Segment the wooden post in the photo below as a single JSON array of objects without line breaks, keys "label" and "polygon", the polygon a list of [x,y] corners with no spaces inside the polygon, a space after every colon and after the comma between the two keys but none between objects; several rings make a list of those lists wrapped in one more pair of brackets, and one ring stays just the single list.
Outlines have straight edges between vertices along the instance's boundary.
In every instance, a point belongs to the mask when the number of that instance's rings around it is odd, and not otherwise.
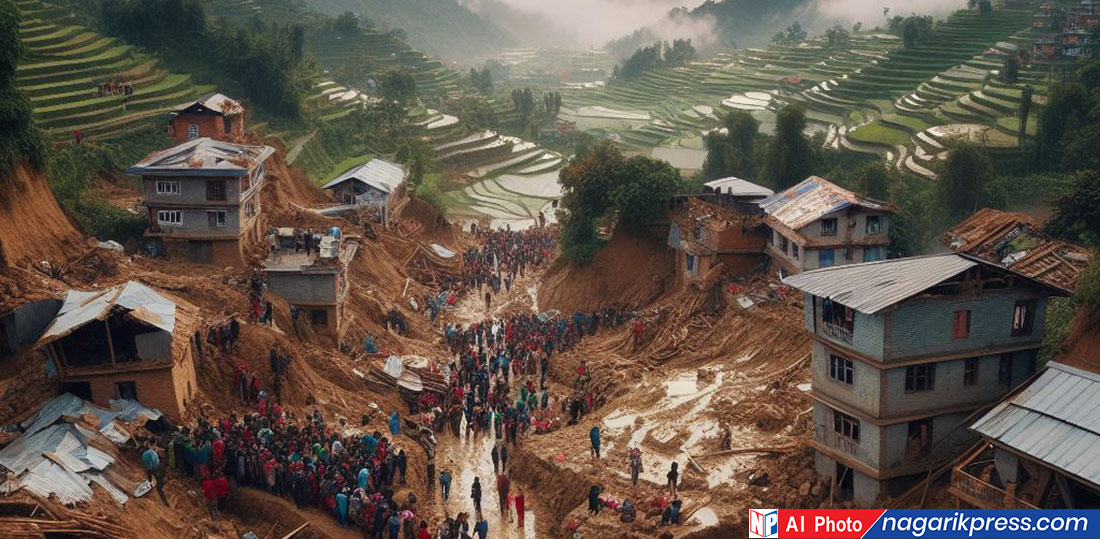
[{"label": "wooden post", "polygon": [[108,347],[112,365],[116,364],[115,354],[113,346],[113,342],[110,331],[109,324],[109,315],[104,321],[107,337]]}]

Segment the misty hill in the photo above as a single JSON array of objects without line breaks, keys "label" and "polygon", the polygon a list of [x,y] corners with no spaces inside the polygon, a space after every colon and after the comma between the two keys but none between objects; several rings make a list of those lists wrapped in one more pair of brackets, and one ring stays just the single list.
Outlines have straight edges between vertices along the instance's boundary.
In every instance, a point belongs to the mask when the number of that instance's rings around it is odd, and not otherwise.
[{"label": "misty hill", "polygon": [[307,6],[311,9],[334,16],[349,10],[379,25],[390,28],[399,28],[404,31],[410,44],[430,54],[451,59],[460,59],[492,52],[515,45],[516,41],[510,34],[483,19],[454,0],[309,0]]}]

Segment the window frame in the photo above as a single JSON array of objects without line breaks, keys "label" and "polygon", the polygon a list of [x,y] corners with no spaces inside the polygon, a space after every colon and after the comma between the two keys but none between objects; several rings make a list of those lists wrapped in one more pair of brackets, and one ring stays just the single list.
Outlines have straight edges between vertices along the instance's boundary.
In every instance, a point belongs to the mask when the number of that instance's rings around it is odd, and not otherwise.
[{"label": "window frame", "polygon": [[[177,196],[181,195],[181,186],[179,180],[155,180],[155,194],[160,195],[173,196]],[[169,189],[162,189],[162,186],[167,186],[172,187]]]},{"label": "window frame", "polygon": [[[839,224],[837,218],[824,218],[820,220],[821,226],[821,230],[820,235],[830,237],[839,235]],[[828,225],[831,224],[831,231]]]},{"label": "window frame", "polygon": [[[159,225],[166,226],[183,226],[183,210],[157,210],[157,221]],[[162,217],[166,215],[170,217],[174,215],[178,216],[178,220],[165,219]]]},{"label": "window frame", "polygon": [[[211,202],[226,202],[228,199],[228,195],[227,182],[224,180],[215,180],[206,180],[206,201]],[[219,195],[218,190],[220,184],[220,194],[221,198],[212,198],[212,194],[215,196]]]},{"label": "window frame", "polygon": [[1011,335],[1017,337],[1031,336],[1034,330],[1035,315],[1037,307],[1037,301],[1033,299],[1016,301],[1014,305],[1013,314],[1012,330]]},{"label": "window frame", "polygon": [[[209,228],[214,229],[228,228],[228,212],[225,210],[207,210],[208,222]],[[213,225],[210,225],[210,219],[212,215],[216,217]],[[216,218],[220,216],[220,219]]]},{"label": "window frame", "polygon": [[1012,386],[1014,354],[1011,352],[1010,352],[1000,354],[999,358],[998,375],[998,384],[1002,384],[1008,386]]},{"label": "window frame", "polygon": [[[951,330],[951,336],[952,340],[960,340],[969,338],[971,332],[972,310],[959,310],[957,311],[953,311]],[[961,315],[965,315],[965,328],[963,333],[959,333],[960,326],[959,317]]]},{"label": "window frame", "polygon": [[[873,246],[869,247],[865,247],[863,250],[863,262],[874,262],[881,261],[885,260],[885,255],[884,248],[880,246]],[[877,255],[873,258],[869,260],[868,254],[870,253],[874,253]]]},{"label": "window frame", "polygon": [[907,366],[905,373],[905,393],[917,393],[935,390],[935,377],[936,363],[924,363]]},{"label": "window frame", "polygon": [[[836,265],[835,254],[834,249],[819,249],[818,252],[818,267],[821,268],[832,267]],[[824,263],[827,258],[829,263],[827,264]],[[827,252],[828,256],[825,256]]]},{"label": "window frame", "polygon": [[[882,221],[881,216],[873,215],[867,215],[865,221],[865,235],[879,235],[883,233]],[[873,221],[874,226],[871,225]]]},{"label": "window frame", "polygon": [[194,140],[200,138],[200,128],[199,124],[191,123],[188,127],[188,140]]},{"label": "window frame", "polygon": [[859,444],[861,436],[861,421],[857,418],[834,409],[833,412],[833,430],[836,435],[845,438]]},{"label": "window frame", "polygon": [[981,358],[976,357],[974,358],[967,358],[964,360],[963,379],[963,385],[967,387],[977,385],[979,380]]},{"label": "window frame", "polygon": [[829,373],[829,378],[837,382],[852,386],[854,385],[854,362],[850,359],[834,354],[830,354]]}]

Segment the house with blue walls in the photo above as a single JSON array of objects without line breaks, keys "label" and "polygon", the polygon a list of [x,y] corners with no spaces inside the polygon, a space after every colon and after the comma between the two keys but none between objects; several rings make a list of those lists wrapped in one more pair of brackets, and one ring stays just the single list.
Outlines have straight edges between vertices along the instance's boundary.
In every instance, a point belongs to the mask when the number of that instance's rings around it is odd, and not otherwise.
[{"label": "house with blue walls", "polygon": [[991,404],[1034,375],[1042,339],[1048,297],[1066,294],[1060,289],[975,257],[952,253],[822,268],[787,277],[783,282],[804,292],[804,326],[813,336],[812,379],[815,467],[822,476],[833,478],[834,496],[870,506],[881,498],[900,494],[930,469],[963,453],[976,438],[965,429],[969,416]]}]

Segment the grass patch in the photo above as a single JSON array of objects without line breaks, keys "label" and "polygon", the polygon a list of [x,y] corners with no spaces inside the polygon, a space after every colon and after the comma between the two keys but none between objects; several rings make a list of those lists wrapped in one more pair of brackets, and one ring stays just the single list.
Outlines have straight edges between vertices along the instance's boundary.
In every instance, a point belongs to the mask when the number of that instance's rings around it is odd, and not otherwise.
[{"label": "grass patch", "polygon": [[883,144],[893,146],[909,144],[910,139],[910,135],[902,131],[882,125],[876,119],[876,121],[859,128],[848,134],[849,138],[858,142],[873,144]]}]

